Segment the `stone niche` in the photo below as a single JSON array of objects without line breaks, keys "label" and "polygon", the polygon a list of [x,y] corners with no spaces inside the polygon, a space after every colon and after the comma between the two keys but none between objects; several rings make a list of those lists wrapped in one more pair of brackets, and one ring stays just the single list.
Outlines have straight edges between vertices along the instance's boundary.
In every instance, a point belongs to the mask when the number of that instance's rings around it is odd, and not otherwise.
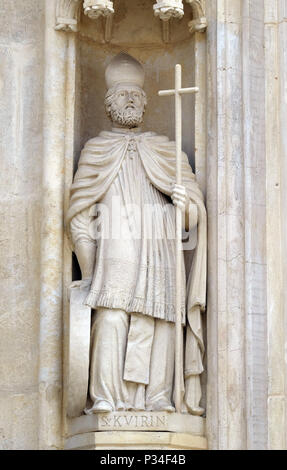
[{"label": "stone niche", "polygon": [[[172,19],[167,23],[155,16],[151,0],[115,0],[113,4],[115,13],[108,20],[104,17],[90,18],[81,11],[77,26],[76,41],[76,66],[74,148],[74,172],[76,169],[81,150],[86,142],[103,130],[110,130],[111,124],[105,113],[104,100],[106,91],[105,70],[114,55],[122,51],[129,53],[144,65],[146,74],[144,87],[148,98],[148,103],[143,126],[144,131],[152,130],[175,140],[175,127],[174,97],[158,97],[158,90],[174,88],[174,68],[177,63],[182,64],[182,87],[198,86],[196,74],[196,42],[199,38],[189,32],[194,21],[194,11],[189,3],[184,3],[184,17]],[[127,412],[122,414],[113,413],[109,415],[79,416],[67,419],[65,429],[66,449],[110,449],[114,448],[187,449],[206,449],[205,426],[205,418],[164,413],[157,416],[149,414]],[[197,98],[193,95],[185,95],[183,102],[183,149],[187,154],[193,170],[197,173],[195,149],[197,145],[195,112]],[[80,279],[80,272],[75,258],[73,264],[73,280]],[[206,407],[205,372],[202,376],[203,384],[202,406]],[[66,288],[68,288],[70,276],[66,265]],[[204,42],[204,35],[200,34],[200,41]],[[107,25],[109,29],[109,36],[107,39]],[[66,332],[66,345],[69,340]],[[66,319],[69,314],[66,308]]]}]

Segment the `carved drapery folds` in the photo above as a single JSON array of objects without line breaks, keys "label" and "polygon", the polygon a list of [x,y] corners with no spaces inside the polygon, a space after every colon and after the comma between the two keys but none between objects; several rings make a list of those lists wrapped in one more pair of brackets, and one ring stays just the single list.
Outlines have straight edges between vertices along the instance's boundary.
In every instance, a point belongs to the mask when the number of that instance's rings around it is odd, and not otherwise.
[{"label": "carved drapery folds", "polygon": [[78,32],[78,24],[80,17],[82,0],[58,0],[56,8],[56,22],[55,29],[60,31],[71,32]]},{"label": "carved drapery folds", "polygon": [[153,6],[155,16],[159,16],[160,19],[164,21],[168,21],[172,18],[182,18],[184,14],[184,10],[183,3],[181,0],[157,0],[157,2]]},{"label": "carved drapery folds", "polygon": [[107,17],[113,14],[114,12],[113,1],[105,0],[84,0],[83,9],[84,7],[84,13],[92,19],[96,19],[101,16]]},{"label": "carved drapery folds", "polygon": [[207,26],[207,22],[205,14],[205,0],[186,0],[187,3],[191,5],[193,12],[193,20],[188,23],[190,33],[192,34],[195,32],[203,32],[205,31]]}]

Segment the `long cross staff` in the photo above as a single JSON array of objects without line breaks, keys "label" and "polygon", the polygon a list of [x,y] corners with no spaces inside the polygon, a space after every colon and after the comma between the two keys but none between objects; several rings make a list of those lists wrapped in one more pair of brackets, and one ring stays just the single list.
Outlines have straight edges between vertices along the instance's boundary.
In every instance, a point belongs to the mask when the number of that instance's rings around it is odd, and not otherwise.
[{"label": "long cross staff", "polygon": [[[181,358],[182,350],[182,327],[181,308],[182,276],[182,212],[180,208],[176,206],[176,313],[175,336],[175,406],[177,414],[181,412],[181,366],[182,362]],[[181,95],[195,93],[199,91],[198,87],[182,88],[182,69],[180,63],[175,66],[175,90],[163,90],[158,92],[159,96],[175,96],[175,125],[176,147],[176,184],[181,186],[182,182],[182,99]]]}]

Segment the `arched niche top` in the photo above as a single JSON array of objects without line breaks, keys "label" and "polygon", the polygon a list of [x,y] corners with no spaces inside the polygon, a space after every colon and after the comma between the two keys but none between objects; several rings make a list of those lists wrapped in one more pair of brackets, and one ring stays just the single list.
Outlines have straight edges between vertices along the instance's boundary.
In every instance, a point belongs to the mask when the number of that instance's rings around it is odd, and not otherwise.
[{"label": "arched niche top", "polygon": [[[103,0],[58,0],[56,8],[56,20],[55,29],[59,31],[70,32],[77,32],[79,29],[79,24],[81,20],[81,14],[83,13],[93,20],[97,20],[102,16],[105,20],[105,42],[111,40],[113,16],[121,8],[117,1]],[[158,0],[151,5],[155,16],[159,18],[162,22],[162,34],[164,42],[169,42],[170,34],[170,21],[173,19],[182,19],[185,13],[184,2],[181,0]],[[192,20],[188,22],[188,27],[190,34],[197,32],[205,32],[207,25],[205,14],[205,0],[185,0],[185,3],[191,6],[192,10]]]}]

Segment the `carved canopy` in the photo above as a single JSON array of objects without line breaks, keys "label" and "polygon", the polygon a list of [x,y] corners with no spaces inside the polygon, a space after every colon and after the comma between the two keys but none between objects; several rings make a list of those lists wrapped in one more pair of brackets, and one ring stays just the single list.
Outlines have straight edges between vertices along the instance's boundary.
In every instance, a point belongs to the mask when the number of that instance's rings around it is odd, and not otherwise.
[{"label": "carved canopy", "polygon": [[[114,2],[109,0],[58,0],[56,11],[56,22],[55,29],[68,32],[77,32],[80,19],[81,11],[92,19],[96,19],[102,16],[105,17],[111,17],[114,12]],[[172,18],[182,18],[184,14],[184,5],[182,0],[157,0],[153,6],[154,14],[166,23]],[[191,5],[193,12],[193,20],[189,22],[189,29],[191,33],[198,31],[199,32],[205,31],[207,24],[205,14],[205,0],[185,0],[187,4]]]}]

